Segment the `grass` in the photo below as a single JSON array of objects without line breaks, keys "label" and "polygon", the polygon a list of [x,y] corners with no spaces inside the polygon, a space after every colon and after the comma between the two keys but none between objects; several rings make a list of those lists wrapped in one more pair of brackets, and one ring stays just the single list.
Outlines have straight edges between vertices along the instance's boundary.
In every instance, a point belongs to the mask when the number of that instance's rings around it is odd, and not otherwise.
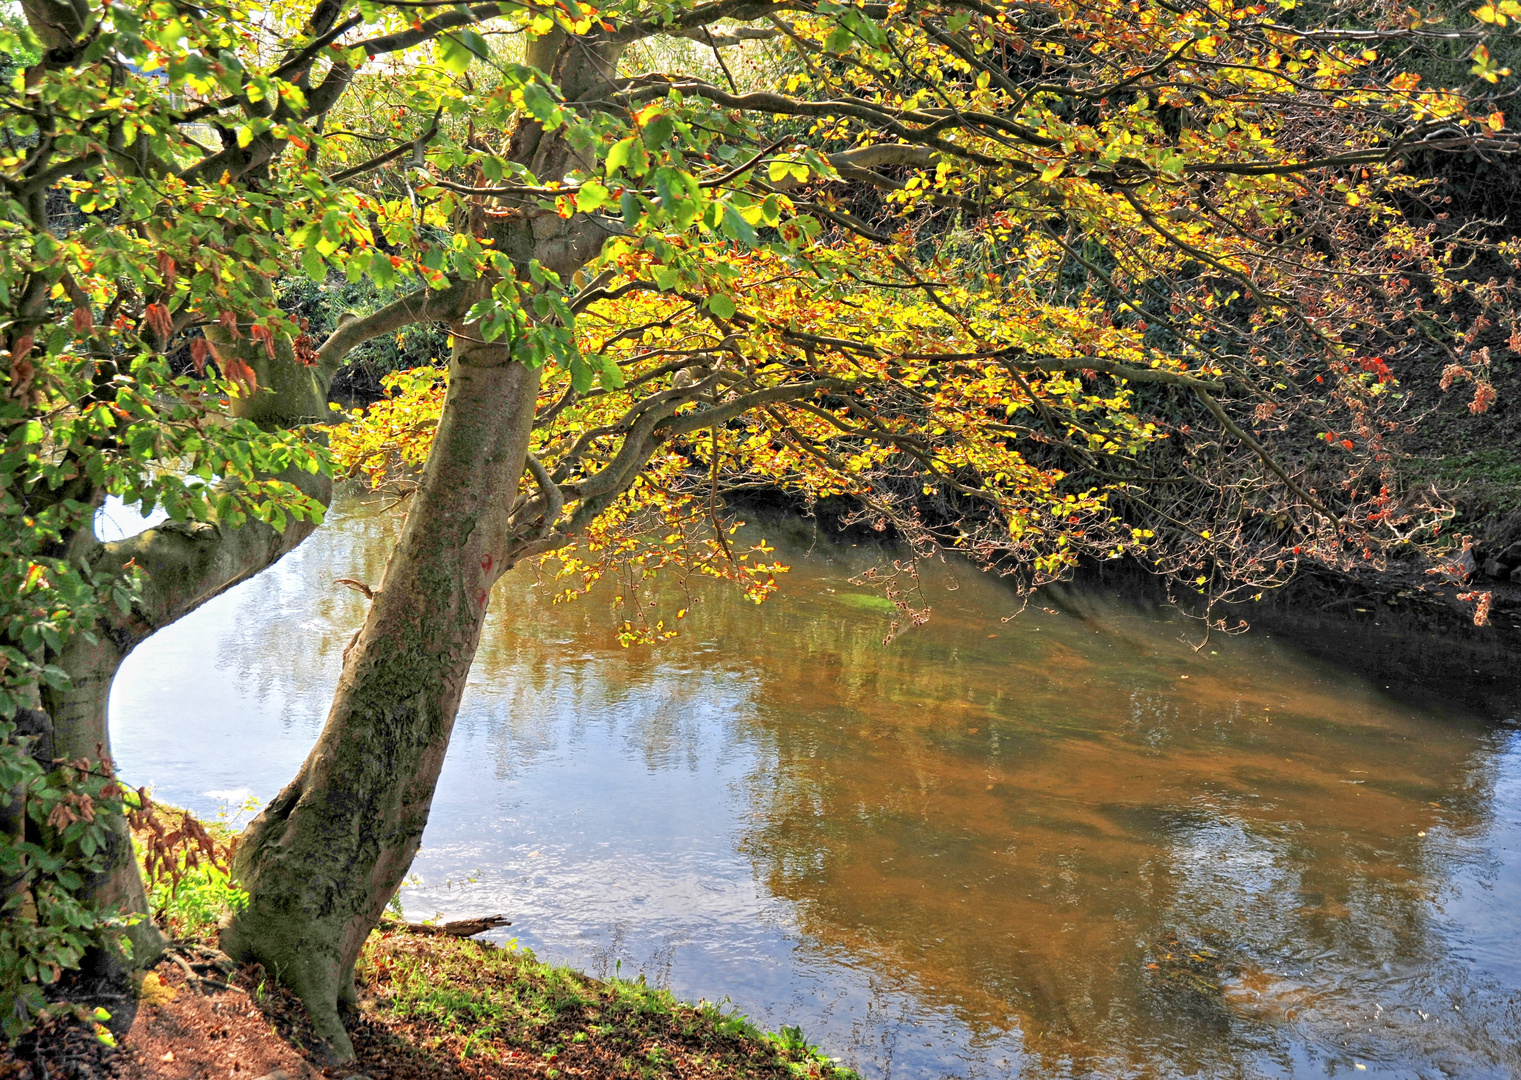
[{"label": "grass", "polygon": [[[362,1073],[373,1069],[396,1078],[496,1078],[507,1068],[511,1075],[610,1077],[733,1080],[859,1080],[855,1073],[825,1056],[797,1027],[784,1027],[779,1034],[765,1034],[738,1012],[710,1003],[687,1004],[642,980],[597,980],[567,967],[540,963],[528,949],[397,931],[371,934],[355,971],[363,1008],[353,1033]],[[174,938],[215,942],[218,919],[246,904],[246,894],[218,869],[203,862],[183,869],[177,888],[162,880],[150,887],[149,900],[156,921]],[[301,1045],[304,1016],[288,993],[266,983],[257,968],[234,980],[246,982],[254,1002],[288,1038]],[[206,822],[219,844],[231,838],[227,822]]]},{"label": "grass", "polygon": [[825,1080],[854,1080],[855,1074],[822,1055],[795,1026],[768,1036],[741,1015],[710,1003],[686,1004],[641,980],[596,980],[565,967],[541,963],[526,948],[497,948],[477,942],[389,933],[371,936],[357,972],[367,1013],[393,1030],[405,1029],[415,1045],[447,1053],[462,1064],[474,1064],[489,1076],[491,1066],[527,1067],[550,1078],[564,1073],[648,1078],[691,1077],[819,1078]]},{"label": "grass", "polygon": [[1445,492],[1452,492],[1461,500],[1478,509],[1502,516],[1521,508],[1521,460],[1513,448],[1491,448],[1444,456],[1411,459],[1407,465],[1407,473],[1412,479],[1422,483],[1434,483]]},{"label": "grass", "polygon": [[225,915],[241,909],[247,903],[247,894],[226,875],[209,865],[187,871],[176,888],[168,880],[157,883],[149,890],[149,905],[155,919],[172,939],[184,938],[207,939],[214,937],[218,921]]},{"label": "grass", "polygon": [[[227,914],[241,910],[247,901],[247,894],[225,873],[209,863],[202,855],[189,859],[184,848],[176,849],[177,879],[165,874],[148,878],[149,909],[154,919],[171,939],[186,938],[211,940],[215,937],[218,920]],[[228,811],[223,811],[214,821],[198,820],[215,842],[220,857],[225,859],[236,834],[237,819],[228,820]],[[134,833],[133,841],[140,868],[144,870],[145,846],[150,836],[145,833]],[[171,821],[176,816],[189,816],[189,811],[166,804],[159,804],[159,814]],[[240,812],[246,812],[252,807],[245,805]]]}]

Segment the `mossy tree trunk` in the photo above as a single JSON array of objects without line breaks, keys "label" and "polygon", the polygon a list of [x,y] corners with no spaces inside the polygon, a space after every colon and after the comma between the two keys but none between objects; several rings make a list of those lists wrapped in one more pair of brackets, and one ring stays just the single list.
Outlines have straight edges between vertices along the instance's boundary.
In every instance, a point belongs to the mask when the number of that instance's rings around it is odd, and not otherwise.
[{"label": "mossy tree trunk", "polygon": [[[540,383],[540,372],[516,360],[512,341],[483,342],[476,326],[455,321],[448,391],[439,427],[407,511],[406,523],[360,632],[348,652],[325,728],[296,777],[247,828],[235,855],[235,873],[250,896],[248,905],[223,933],[223,947],[235,957],[262,963],[301,998],[332,1060],[351,1060],[354,1052],[340,1016],[354,1004],[353,968],[361,947],[401,883],[417,850],[495,581],[518,559],[542,547],[514,531],[513,507],[524,478]],[[489,226],[495,250],[509,254],[524,282],[532,259],[568,280],[600,251],[610,228],[601,218],[542,214],[499,216]],[[622,46],[570,47],[561,33],[532,40],[528,62],[549,72],[568,99],[597,99],[605,92]],[[512,133],[509,154],[540,177],[590,165],[561,137],[525,120]],[[546,493],[529,507],[548,530],[559,508]],[[482,281],[464,290],[482,295],[491,282]]]},{"label": "mossy tree trunk", "polygon": [[480,637],[490,588],[506,567],[509,511],[522,477],[539,384],[539,372],[513,360],[508,346],[456,346],[443,418],[385,575],[345,663],[326,726],[298,774],[250,826],[236,852],[235,872],[252,899],[223,936],[223,946],[236,957],[260,962],[300,996],[335,1059],[353,1056],[338,1010],[353,1002],[353,966],[359,950],[403,878],[417,850],[470,666]]}]

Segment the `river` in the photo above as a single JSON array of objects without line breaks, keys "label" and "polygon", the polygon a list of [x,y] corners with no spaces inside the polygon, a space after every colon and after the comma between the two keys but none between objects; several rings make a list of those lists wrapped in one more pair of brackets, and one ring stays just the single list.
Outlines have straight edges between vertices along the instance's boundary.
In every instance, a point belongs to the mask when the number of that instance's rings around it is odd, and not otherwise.
[{"label": "river", "polygon": [[[1425,704],[1333,669],[1260,634],[1213,638],[1197,651],[1198,626],[1146,609],[1091,598],[1018,614],[1005,586],[965,568],[935,563],[922,577],[932,619],[884,644],[891,612],[849,579],[882,557],[877,549],[771,538],[792,570],[760,607],[718,584],[698,587],[676,640],[623,649],[605,596],[552,604],[553,586],[520,569],[498,586],[419,856],[401,896],[410,918],[506,913],[514,926],[495,935],[598,974],[642,975],[688,999],[726,1000],[770,1030],[791,1024],[868,1077],[1516,1077],[1521,1072],[1521,730],[1514,721]],[[122,667],[112,695],[114,753],[125,778],[206,816],[270,798],[293,774],[321,728],[342,655],[366,603],[333,578],[378,582],[398,523],[369,500],[345,498],[296,553],[149,640]]]}]

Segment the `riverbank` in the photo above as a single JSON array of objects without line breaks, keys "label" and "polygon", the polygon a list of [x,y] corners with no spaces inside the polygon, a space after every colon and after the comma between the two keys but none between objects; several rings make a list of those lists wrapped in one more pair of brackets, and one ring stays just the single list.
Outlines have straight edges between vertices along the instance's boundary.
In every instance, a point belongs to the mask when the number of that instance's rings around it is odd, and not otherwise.
[{"label": "riverbank", "polygon": [[[32,1032],[8,1055],[0,1042],[0,1080],[318,1080],[503,1080],[532,1077],[595,1080],[859,1080],[858,1075],[830,1060],[796,1028],[766,1034],[737,1012],[709,1002],[685,1003],[640,977],[597,979],[567,966],[541,963],[529,949],[467,936],[482,926],[408,924],[387,917],[367,941],[356,968],[359,1011],[347,1022],[358,1060],[347,1066],[325,1067],[309,1050],[317,1044],[301,1003],[258,965],[238,965],[217,948],[217,926],[246,896],[209,859],[187,860],[182,849],[158,846],[178,863],[180,876],[147,875],[154,922],[173,944],[151,969],[134,974],[128,987],[120,966],[105,964],[112,974],[72,973],[53,992],[75,1007]],[[216,863],[230,859],[236,825],[223,817],[199,822],[185,809],[160,804],[155,813],[165,829],[180,817],[179,834],[205,829]],[[140,857],[155,846],[152,832],[134,833]]]},{"label": "riverbank", "polygon": [[[1497,721],[1521,717],[1521,585],[1495,579],[1478,569],[1444,577],[1407,565],[1386,565],[1356,573],[1308,564],[1285,585],[1218,606],[1209,612],[1211,623],[1225,622],[1230,632],[1268,639],[1318,661],[1327,662],[1390,692],[1391,696],[1423,706],[1457,702]],[[1181,583],[1158,576],[1135,559],[1082,563],[1068,580],[1043,587],[1033,599],[1083,618],[1117,598],[1162,617],[1180,613],[1192,620],[1187,637],[1197,645],[1206,639],[1204,598]],[[758,499],[740,509],[742,516],[771,536],[805,548],[819,541],[892,547],[895,537],[863,529],[841,530],[826,512],[809,519],[791,504],[777,506]],[[1485,551],[1497,550],[1500,536],[1521,548],[1521,517],[1510,523],[1485,518]],[[1476,598],[1487,594],[1485,621],[1475,624]]]},{"label": "riverbank", "polygon": [[256,966],[219,971],[205,944],[185,941],[140,980],[133,1014],[108,1046],[81,1020],[59,1023],[43,1032],[39,1050],[0,1068],[0,1076],[128,1080],[205,1080],[230,1077],[271,1080],[364,1077],[374,1080],[490,1080],[510,1078],[703,1078],[707,1080],[854,1080],[855,1075],[808,1046],[795,1028],[776,1035],[762,1033],[738,1014],[709,1003],[687,1004],[642,981],[595,979],[566,967],[541,963],[527,950],[483,942],[389,930],[371,935],[357,970],[361,1012],[349,1025],[359,1059],[351,1066],[323,1069],[307,1055],[312,1041],[301,1005]]},{"label": "riverbank", "polygon": [[[1428,708],[1456,702],[1494,720],[1521,719],[1521,586],[1476,580],[1457,585],[1397,567],[1357,574],[1308,567],[1283,587],[1213,609],[1210,617],[1248,635],[1270,639],[1316,661],[1328,663],[1389,692],[1394,698]],[[1193,641],[1204,640],[1203,599],[1180,586],[1170,585],[1131,560],[1083,566],[1072,582],[1045,588],[1043,598],[1081,617],[1095,604],[1117,596],[1160,613],[1174,609],[1197,620]],[[1472,593],[1481,587],[1492,596],[1485,624],[1475,625]]]}]

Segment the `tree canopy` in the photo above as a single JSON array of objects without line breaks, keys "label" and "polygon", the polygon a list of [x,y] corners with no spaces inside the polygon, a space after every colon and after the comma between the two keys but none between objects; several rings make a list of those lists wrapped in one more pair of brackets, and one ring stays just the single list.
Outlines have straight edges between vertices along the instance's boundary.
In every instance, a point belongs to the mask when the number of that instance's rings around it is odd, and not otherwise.
[{"label": "tree canopy", "polygon": [[[774,2],[339,0],[258,4],[23,0],[26,25],[0,30],[0,51],[19,60],[0,92],[0,397],[3,619],[0,716],[31,707],[49,713],[72,757],[103,757],[109,677],[134,643],[289,551],[320,519],[332,466],[322,427],[332,378],[356,346],[424,322],[450,327],[450,367],[398,376],[393,395],[333,436],[344,466],[408,485],[409,526],[350,656],[323,744],[239,850],[253,905],[235,930],[246,954],[293,965],[291,978],[340,1056],[346,1041],[334,1011],[377,895],[411,860],[492,583],[521,560],[554,553],[567,574],[640,573],[668,562],[740,579],[758,598],[775,570],[763,551],[734,552],[725,504],[749,490],[842,501],[856,519],[895,532],[921,552],[950,549],[1037,581],[1128,552],[1215,595],[1282,582],[1304,558],[1339,567],[1437,536],[1442,508],[1399,484],[1385,436],[1402,422],[1392,365],[1430,356],[1481,412],[1494,400],[1478,327],[1516,326],[1511,235],[1497,224],[1451,217],[1435,163],[1456,152],[1497,160],[1515,147],[1505,112],[1513,0],[1453,19],[1402,7],[1099,0],[1048,2]],[[379,299],[317,340],[287,302],[301,276],[318,288],[363,282]],[[129,851],[43,815],[39,851],[67,848],[92,874],[135,883]],[[112,495],[173,521],[116,544],[96,539],[91,516]],[[342,850],[326,841],[338,804],[387,824]],[[278,883],[297,857],[330,894],[319,906]],[[400,747],[385,778],[363,772],[364,746]],[[631,609],[630,640],[670,630]],[[322,859],[374,873],[323,878]]]}]

